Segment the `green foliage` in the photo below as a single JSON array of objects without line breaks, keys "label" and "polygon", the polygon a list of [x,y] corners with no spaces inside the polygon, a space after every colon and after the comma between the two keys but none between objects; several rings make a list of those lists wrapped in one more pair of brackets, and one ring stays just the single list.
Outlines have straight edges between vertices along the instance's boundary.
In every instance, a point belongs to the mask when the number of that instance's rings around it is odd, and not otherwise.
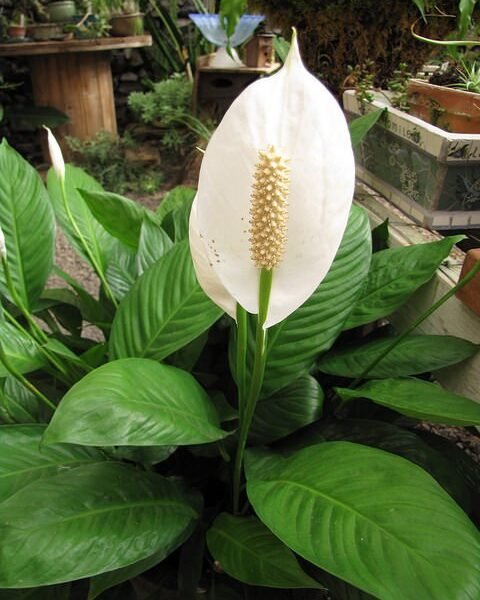
[{"label": "green foliage", "polygon": [[157,190],[163,182],[163,176],[156,165],[146,167],[144,163],[134,159],[137,143],[128,135],[117,138],[106,132],[99,132],[93,139],[84,141],[74,138],[69,138],[68,143],[74,155],[74,163],[83,168],[93,177],[99,181],[102,186],[116,193],[122,194],[128,191],[147,193],[151,193]]},{"label": "green foliage", "polygon": [[408,65],[402,62],[399,65],[398,69],[394,70],[392,77],[388,83],[388,89],[394,93],[390,98],[391,104],[396,108],[405,112],[408,112],[409,108],[408,95],[407,93],[408,81],[412,76],[408,69]]},{"label": "green foliage", "polygon": [[373,61],[367,60],[364,64],[354,66],[348,65],[349,81],[352,81],[355,88],[356,96],[358,100],[361,104],[366,103],[371,103],[374,99],[374,95],[372,91],[374,84],[374,75],[373,71],[374,65]]},{"label": "green foliage", "polygon": [[153,83],[151,91],[145,92],[132,92],[128,98],[128,104],[133,113],[145,124],[152,124],[162,129],[162,135],[160,139],[161,146],[166,150],[176,154],[183,153],[199,139],[207,142],[211,134],[210,124],[206,124],[192,113],[192,84],[185,75],[176,73],[169,78],[159,82]]},{"label": "green foliage", "polygon": [[[420,468],[397,456],[358,444],[343,442],[329,442],[305,448],[285,459],[274,453],[250,452],[247,470],[248,496],[258,516],[281,541],[307,560],[379,598],[398,600],[415,600],[421,597],[448,600],[460,593],[460,586],[476,594],[480,592],[479,566],[471,556],[470,548],[479,548],[480,535],[464,513],[434,480]],[[451,575],[454,568],[459,578],[453,583]],[[432,561],[443,568],[432,569]],[[380,578],[377,570],[380,563],[382,571]],[[348,548],[347,552],[339,551],[340,547]],[[410,577],[413,569],[417,577]]]},{"label": "green foliage", "polygon": [[[480,498],[480,468],[464,452],[415,428],[420,421],[467,426],[480,424],[480,405],[431,382],[431,372],[474,356],[479,346],[457,337],[425,335],[386,336],[378,325],[432,277],[458,237],[406,248],[388,248],[388,222],[373,232],[376,253],[371,254],[371,234],[366,212],[354,205],[331,270],[309,299],[283,322],[268,330],[264,384],[248,436],[247,485],[241,488],[239,514],[231,514],[232,459],[238,440],[238,421],[244,416],[229,365],[236,362],[233,322],[205,295],[196,278],[187,241],[194,190],[183,186],[168,192],[156,213],[121,195],[108,192],[82,170],[67,164],[65,190],[52,170],[48,175],[48,193],[31,167],[4,143],[0,151],[4,166],[0,180],[0,225],[5,235],[11,277],[1,280],[0,330],[0,598],[67,600],[80,590],[90,598],[139,600],[146,589],[152,598],[191,598],[199,587],[222,600],[245,597],[300,600],[319,597],[323,585],[334,598],[397,600],[476,598],[480,595],[480,539],[473,510]],[[98,298],[90,295],[75,279],[52,266],[54,216],[76,252],[96,270],[100,291]],[[248,318],[246,373],[251,377],[253,359],[252,318]],[[106,340],[96,343],[83,335],[84,325],[97,324]],[[52,271],[63,278],[69,289],[43,289]]]},{"label": "green foliage", "polygon": [[186,112],[190,109],[192,93],[192,83],[187,80],[186,77],[180,74],[175,74],[163,81],[153,83],[151,91],[143,93],[141,92],[133,92],[129,95],[128,102],[129,106],[136,115],[139,116],[144,123],[150,124],[158,120],[162,125],[167,125]]}]

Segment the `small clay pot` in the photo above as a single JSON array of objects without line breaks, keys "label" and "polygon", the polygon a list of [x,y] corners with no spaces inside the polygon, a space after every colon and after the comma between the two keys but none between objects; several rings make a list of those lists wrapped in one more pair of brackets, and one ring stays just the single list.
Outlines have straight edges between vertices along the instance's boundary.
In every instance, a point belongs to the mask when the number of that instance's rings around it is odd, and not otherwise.
[{"label": "small clay pot", "polygon": [[132,14],[123,14],[115,15],[110,18],[111,31],[110,33],[114,36],[121,37],[125,37],[142,35],[144,32],[144,13],[134,13]]},{"label": "small clay pot", "polygon": [[8,27],[8,35],[10,39],[22,39],[26,37],[26,33],[27,31],[26,26],[14,24],[13,24]]}]

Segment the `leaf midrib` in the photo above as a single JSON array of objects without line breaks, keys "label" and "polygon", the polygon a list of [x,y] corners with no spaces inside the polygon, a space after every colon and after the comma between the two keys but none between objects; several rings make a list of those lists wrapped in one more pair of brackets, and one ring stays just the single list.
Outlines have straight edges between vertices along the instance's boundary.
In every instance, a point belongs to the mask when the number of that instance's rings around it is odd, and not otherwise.
[{"label": "leaf midrib", "polygon": [[377,523],[367,516],[345,503],[325,493],[295,481],[279,479],[263,481],[266,483],[276,483],[289,485],[293,487],[297,487],[312,494],[320,497],[342,508],[347,512],[350,512],[382,532],[387,536],[393,538],[396,542],[424,560],[432,569],[434,566],[427,557],[390,531]]},{"label": "leaf midrib", "polygon": [[22,296],[23,301],[26,303],[27,310],[29,307],[29,301],[26,287],[25,276],[25,270],[23,260],[23,256],[20,247],[18,234],[17,221],[18,217],[16,207],[16,203],[12,202],[13,186],[10,182],[10,193],[8,196],[8,204],[9,204],[12,216],[12,224],[15,249],[14,258],[16,257],[15,262],[20,273],[20,279],[13,283],[20,283],[20,287],[23,291]]},{"label": "leaf midrib", "polygon": [[[200,286],[195,282],[194,286],[188,295],[184,297],[183,301],[176,305],[176,310],[172,311],[166,320],[165,319],[159,328],[155,330],[155,334],[152,336],[142,352],[141,357],[150,356],[148,352],[153,343],[159,338],[162,332],[178,313],[180,313],[183,308],[190,300],[192,296],[200,290]],[[169,355],[168,354],[161,357],[164,358]],[[156,358],[159,357],[155,354]]]},{"label": "leaf midrib", "polygon": [[[184,417],[187,422],[189,417],[199,420],[202,418],[202,415],[198,415],[188,413],[183,411],[168,404],[168,402],[158,406],[147,401],[143,400],[135,400],[133,403],[146,406],[153,409],[157,408],[160,409],[165,409],[168,411],[175,413]],[[201,435],[207,435],[201,430],[196,428],[189,423],[192,428],[196,432]],[[209,426],[214,428],[219,431],[223,431],[220,428],[210,424],[211,423],[206,422]]]},{"label": "leaf midrib", "polygon": [[77,513],[73,515],[44,523],[36,527],[28,527],[14,526],[15,530],[27,531],[31,532],[40,531],[53,525],[60,525],[77,520],[81,520],[89,517],[107,513],[125,510],[129,511],[136,508],[144,508],[152,506],[157,506],[166,508],[171,507],[180,508],[180,512],[193,518],[198,515],[191,506],[179,502],[158,500],[135,502],[119,505],[112,505],[92,510]]}]

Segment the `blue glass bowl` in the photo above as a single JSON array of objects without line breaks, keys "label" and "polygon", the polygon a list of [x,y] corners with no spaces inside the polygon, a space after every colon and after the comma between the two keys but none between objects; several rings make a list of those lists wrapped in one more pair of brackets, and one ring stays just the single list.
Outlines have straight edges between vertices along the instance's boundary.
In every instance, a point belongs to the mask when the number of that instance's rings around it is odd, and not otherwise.
[{"label": "blue glass bowl", "polygon": [[[217,46],[223,47],[227,46],[228,39],[218,14],[212,14],[192,13],[188,15],[202,33],[206,39]],[[265,17],[261,15],[242,15],[237,24],[233,35],[230,40],[231,47],[235,47],[243,43],[251,36],[258,25]]]}]

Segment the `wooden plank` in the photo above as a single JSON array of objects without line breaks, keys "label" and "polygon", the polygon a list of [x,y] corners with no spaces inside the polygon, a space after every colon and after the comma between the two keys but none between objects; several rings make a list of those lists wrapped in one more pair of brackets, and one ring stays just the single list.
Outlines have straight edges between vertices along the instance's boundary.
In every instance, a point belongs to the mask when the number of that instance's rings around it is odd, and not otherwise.
[{"label": "wooden plank", "polygon": [[[433,241],[442,237],[437,233],[417,225],[382,197],[363,184],[358,184],[355,196],[356,203],[366,209],[373,228],[389,217],[390,245],[393,247]],[[465,254],[456,247],[447,261],[438,270],[432,280],[417,291],[404,306],[399,309],[390,319],[399,332],[404,330],[436,301],[451,289],[458,281]],[[416,334],[449,335],[461,337],[480,344],[480,318],[457,298],[452,297],[418,327]],[[434,375],[445,388],[480,402],[480,352],[474,357],[460,364],[437,371]]]},{"label": "wooden plank", "polygon": [[152,38],[149,34],[139,36],[98,38],[94,39],[79,39],[55,41],[0,44],[0,56],[34,56],[39,55],[64,54],[94,52],[116,50],[143,47],[152,45]]}]

